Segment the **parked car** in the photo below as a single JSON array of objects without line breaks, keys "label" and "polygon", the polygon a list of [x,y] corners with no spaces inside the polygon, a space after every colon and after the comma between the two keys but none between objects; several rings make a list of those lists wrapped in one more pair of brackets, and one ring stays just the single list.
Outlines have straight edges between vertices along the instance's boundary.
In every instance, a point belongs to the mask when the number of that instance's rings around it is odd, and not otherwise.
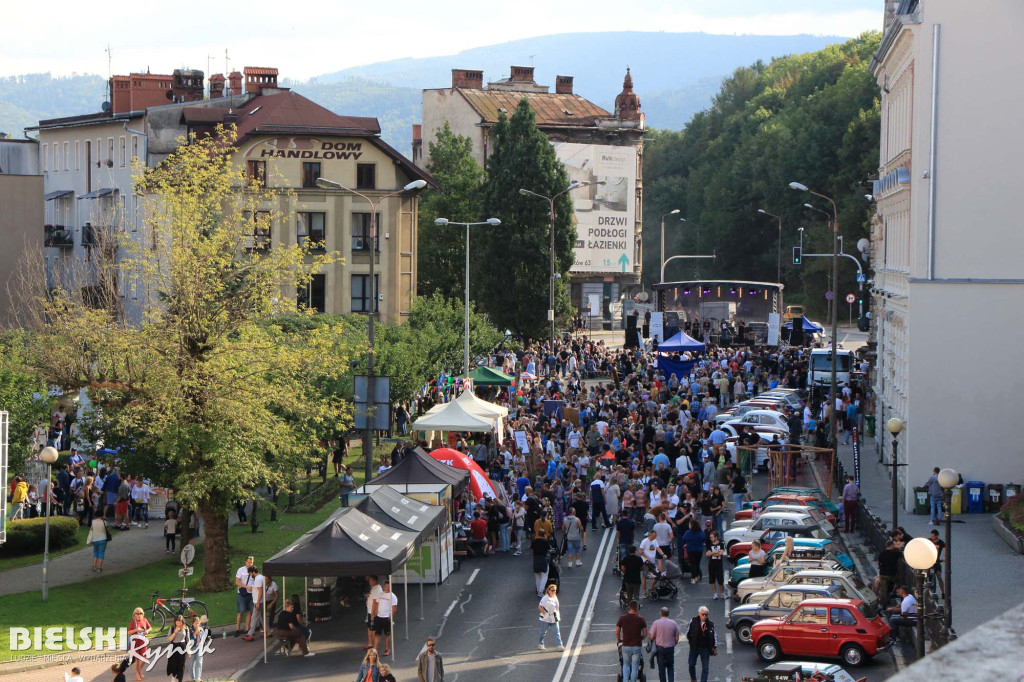
[{"label": "parked car", "polygon": [[787,537],[824,540],[831,540],[830,536],[817,525],[809,523],[795,526],[788,525],[768,528],[760,537],[752,538],[748,541],[737,542],[727,546],[729,559],[735,563],[748,555],[752,539],[760,539],[763,548],[772,547]]},{"label": "parked car", "polygon": [[[810,585],[827,585],[835,583],[841,583],[851,598],[859,599],[864,602],[869,612],[873,612],[878,606],[878,598],[873,591],[869,589],[855,572],[839,570],[803,570],[790,577],[783,586]],[[750,595],[749,601],[755,603],[765,599],[769,591],[755,593]]]},{"label": "parked car", "polygon": [[787,434],[789,433],[789,427],[785,415],[780,412],[773,410],[760,409],[750,411],[739,418],[728,421],[727,424],[734,424],[738,423],[744,426],[748,425],[755,426],[768,426],[779,429]]},{"label": "parked car", "polygon": [[848,665],[858,666],[889,646],[891,630],[882,615],[870,615],[864,611],[864,602],[858,599],[815,598],[804,601],[788,616],[782,619],[766,619],[755,624],[752,629],[754,644],[761,659],[771,663],[777,661],[784,655],[805,655],[817,657],[840,658]]},{"label": "parked car", "polygon": [[835,525],[835,514],[829,510],[824,502],[812,496],[785,493],[778,495],[772,495],[759,502],[755,502],[751,509],[743,509],[735,513],[734,520],[740,520],[753,518],[762,510],[781,505],[794,506],[810,506],[822,510],[829,522]]},{"label": "parked car", "polygon": [[720,413],[716,414],[715,422],[720,424],[743,417],[748,413],[755,410],[762,409],[781,411],[781,409],[787,405],[786,399],[781,396],[773,396],[767,399],[759,397],[742,402],[735,406]]},{"label": "parked car", "polygon": [[812,496],[820,501],[832,514],[837,514],[838,510],[837,506],[832,502],[827,494],[819,488],[806,487],[802,486],[782,486],[773,489],[765,499],[769,497],[788,493],[791,494]]},{"label": "parked car", "polygon": [[804,600],[814,598],[848,598],[847,594],[841,585],[836,584],[827,586],[809,585],[776,588],[767,598],[758,603],[747,603],[732,608],[726,623],[726,627],[734,630],[737,638],[743,644],[753,644],[751,629],[755,623],[768,618],[785,618]]},{"label": "parked car", "polygon": [[742,603],[751,602],[750,595],[768,591],[787,583],[790,577],[805,570],[821,569],[830,570],[841,570],[841,564],[830,559],[796,559],[783,563],[777,563],[762,577],[748,578],[739,582],[734,590],[733,598]]},{"label": "parked car", "polygon": [[768,425],[752,424],[744,424],[739,421],[734,421],[719,425],[719,428],[726,433],[728,438],[736,439],[744,431],[745,426],[753,426],[755,431],[760,437],[762,442],[767,443],[771,443],[774,436],[778,436],[780,440],[788,436],[788,432],[776,427]]},{"label": "parked car", "polygon": [[757,677],[741,677],[743,682],[859,682],[868,682],[866,677],[856,679],[839,665],[825,662],[808,662],[785,661],[774,664],[758,672]]},{"label": "parked car", "polygon": [[[815,506],[783,505],[766,508],[762,514],[770,511],[783,511],[789,513],[799,513],[808,515],[819,525],[824,529],[831,534],[835,532],[836,528],[833,522],[828,519],[827,513]],[[736,519],[730,524],[730,528],[736,528],[745,525],[751,525],[754,519],[744,519]]]},{"label": "parked car", "polygon": [[759,399],[769,399],[782,398],[790,409],[795,410],[802,410],[804,404],[795,389],[773,389],[758,396]]},{"label": "parked car", "polygon": [[[849,556],[842,552],[840,547],[832,540],[817,540],[810,538],[795,538],[793,557],[799,559],[829,559],[840,564],[844,570],[853,570],[854,566],[853,560]],[[749,557],[742,557],[737,561],[737,565],[730,570],[729,587],[735,587],[740,581],[749,577]],[[785,550],[785,540],[776,543],[767,553],[765,566],[772,567]]]}]

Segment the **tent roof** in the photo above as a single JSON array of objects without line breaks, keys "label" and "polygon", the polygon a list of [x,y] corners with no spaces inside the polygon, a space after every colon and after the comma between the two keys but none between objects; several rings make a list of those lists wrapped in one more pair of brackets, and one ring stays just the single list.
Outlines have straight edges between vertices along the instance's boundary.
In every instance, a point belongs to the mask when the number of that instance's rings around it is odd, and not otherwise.
[{"label": "tent roof", "polygon": [[465,431],[490,431],[494,426],[494,417],[485,418],[466,410],[458,401],[453,401],[446,404],[444,409],[436,413],[425,415],[415,421],[412,425],[413,430],[424,431],[444,430]]},{"label": "tent roof", "polygon": [[495,403],[491,403],[480,398],[471,391],[466,390],[454,401],[461,404],[464,408],[472,413],[488,418],[503,417],[508,415],[508,409]]},{"label": "tent roof", "polygon": [[[824,333],[824,327],[818,323],[812,321],[805,317],[802,317],[802,326],[805,331],[820,333]],[[792,320],[782,325],[782,328],[792,330],[793,326]]]},{"label": "tent roof", "polygon": [[356,506],[360,511],[382,523],[407,529],[417,534],[417,539],[421,541],[429,538],[435,529],[445,521],[445,509],[437,505],[431,505],[409,497],[388,486],[381,486],[361,501]]},{"label": "tent roof", "polygon": [[483,366],[473,369],[468,375],[473,381],[475,385],[489,386],[490,385],[511,385],[515,379],[511,376],[493,368]]},{"label": "tent roof", "polygon": [[398,486],[410,484],[418,484],[441,483],[452,485],[454,494],[458,494],[465,489],[468,483],[468,472],[457,470],[440,463],[435,460],[421,448],[415,448],[412,454],[394,466],[368,481],[367,485],[385,485]]},{"label": "tent roof", "polygon": [[319,526],[306,533],[290,545],[262,564],[265,574],[276,576],[345,576],[375,574],[382,575],[393,573],[412,556],[418,533],[382,523],[352,507],[341,509]]},{"label": "tent roof", "polygon": [[680,352],[685,351],[698,352],[702,352],[706,349],[705,344],[689,336],[683,331],[679,331],[678,333],[658,345],[658,352]]}]

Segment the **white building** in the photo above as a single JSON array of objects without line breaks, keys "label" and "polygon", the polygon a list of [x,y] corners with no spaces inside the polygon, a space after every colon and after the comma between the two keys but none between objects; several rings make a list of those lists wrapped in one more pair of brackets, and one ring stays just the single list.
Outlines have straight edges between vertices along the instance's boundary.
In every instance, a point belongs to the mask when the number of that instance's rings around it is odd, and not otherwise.
[{"label": "white building", "polygon": [[[871,67],[881,90],[881,133],[879,179],[876,183],[877,214],[871,238],[874,265],[873,316],[877,326],[878,356],[875,384],[880,429],[894,415],[906,421],[899,448],[904,507],[910,508],[912,488],[923,484],[935,466],[956,468],[968,480],[1002,484],[1024,480],[1021,435],[1012,414],[1024,376],[1014,345],[1024,331],[1024,318],[1016,311],[1024,292],[1024,231],[1021,226],[1019,166],[1024,150],[1019,118],[1024,96],[1015,75],[1024,72],[1024,52],[1013,48],[1024,31],[1024,6],[1017,0],[989,0],[980,4],[953,0],[890,0],[886,4],[886,30]],[[880,434],[887,462],[891,457],[891,437]]]}]

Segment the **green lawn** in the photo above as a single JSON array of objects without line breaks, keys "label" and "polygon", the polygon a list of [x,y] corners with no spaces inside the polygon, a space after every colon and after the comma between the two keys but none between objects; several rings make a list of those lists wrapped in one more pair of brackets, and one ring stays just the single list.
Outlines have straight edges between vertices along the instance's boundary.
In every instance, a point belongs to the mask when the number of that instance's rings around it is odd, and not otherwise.
[{"label": "green lawn", "polygon": [[[42,552],[41,553],[5,558],[0,558],[0,573],[7,570],[24,566],[35,564],[41,564],[43,559]],[[76,536],[78,541],[77,544],[57,550],[51,548],[50,555],[51,559],[83,548],[89,531],[88,526],[80,526]]]},{"label": "green lawn", "polygon": [[[129,622],[133,608],[139,606],[148,610],[152,603],[151,593],[158,590],[162,596],[174,597],[181,584],[176,572],[181,565],[175,555],[128,572],[95,578],[82,583],[49,589],[49,601],[43,604],[39,591],[3,596],[0,611],[0,632],[8,632],[8,627],[125,627]],[[249,526],[234,526],[229,531],[231,573],[244,563],[245,556],[255,556],[258,565],[308,530],[322,522],[337,509],[337,503],[328,503],[318,512],[310,514],[280,514],[274,524],[269,523],[269,510],[261,507],[259,533],[253,534]],[[211,626],[234,623],[236,613],[234,588],[216,593],[201,593],[195,590],[201,578],[203,549],[200,545],[195,562],[196,574],[189,579],[190,595],[205,602],[209,610]],[[0,661],[11,660],[9,637],[0,637]],[[280,526],[289,526],[289,530],[282,530]]]}]

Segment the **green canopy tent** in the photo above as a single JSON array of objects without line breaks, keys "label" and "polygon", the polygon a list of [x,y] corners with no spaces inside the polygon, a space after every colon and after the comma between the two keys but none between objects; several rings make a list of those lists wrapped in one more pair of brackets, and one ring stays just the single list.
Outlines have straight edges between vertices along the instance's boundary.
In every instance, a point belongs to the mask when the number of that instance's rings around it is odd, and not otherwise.
[{"label": "green canopy tent", "polygon": [[469,373],[469,377],[473,382],[475,386],[506,386],[510,385],[515,381],[513,377],[493,368],[482,366],[474,369]]}]

